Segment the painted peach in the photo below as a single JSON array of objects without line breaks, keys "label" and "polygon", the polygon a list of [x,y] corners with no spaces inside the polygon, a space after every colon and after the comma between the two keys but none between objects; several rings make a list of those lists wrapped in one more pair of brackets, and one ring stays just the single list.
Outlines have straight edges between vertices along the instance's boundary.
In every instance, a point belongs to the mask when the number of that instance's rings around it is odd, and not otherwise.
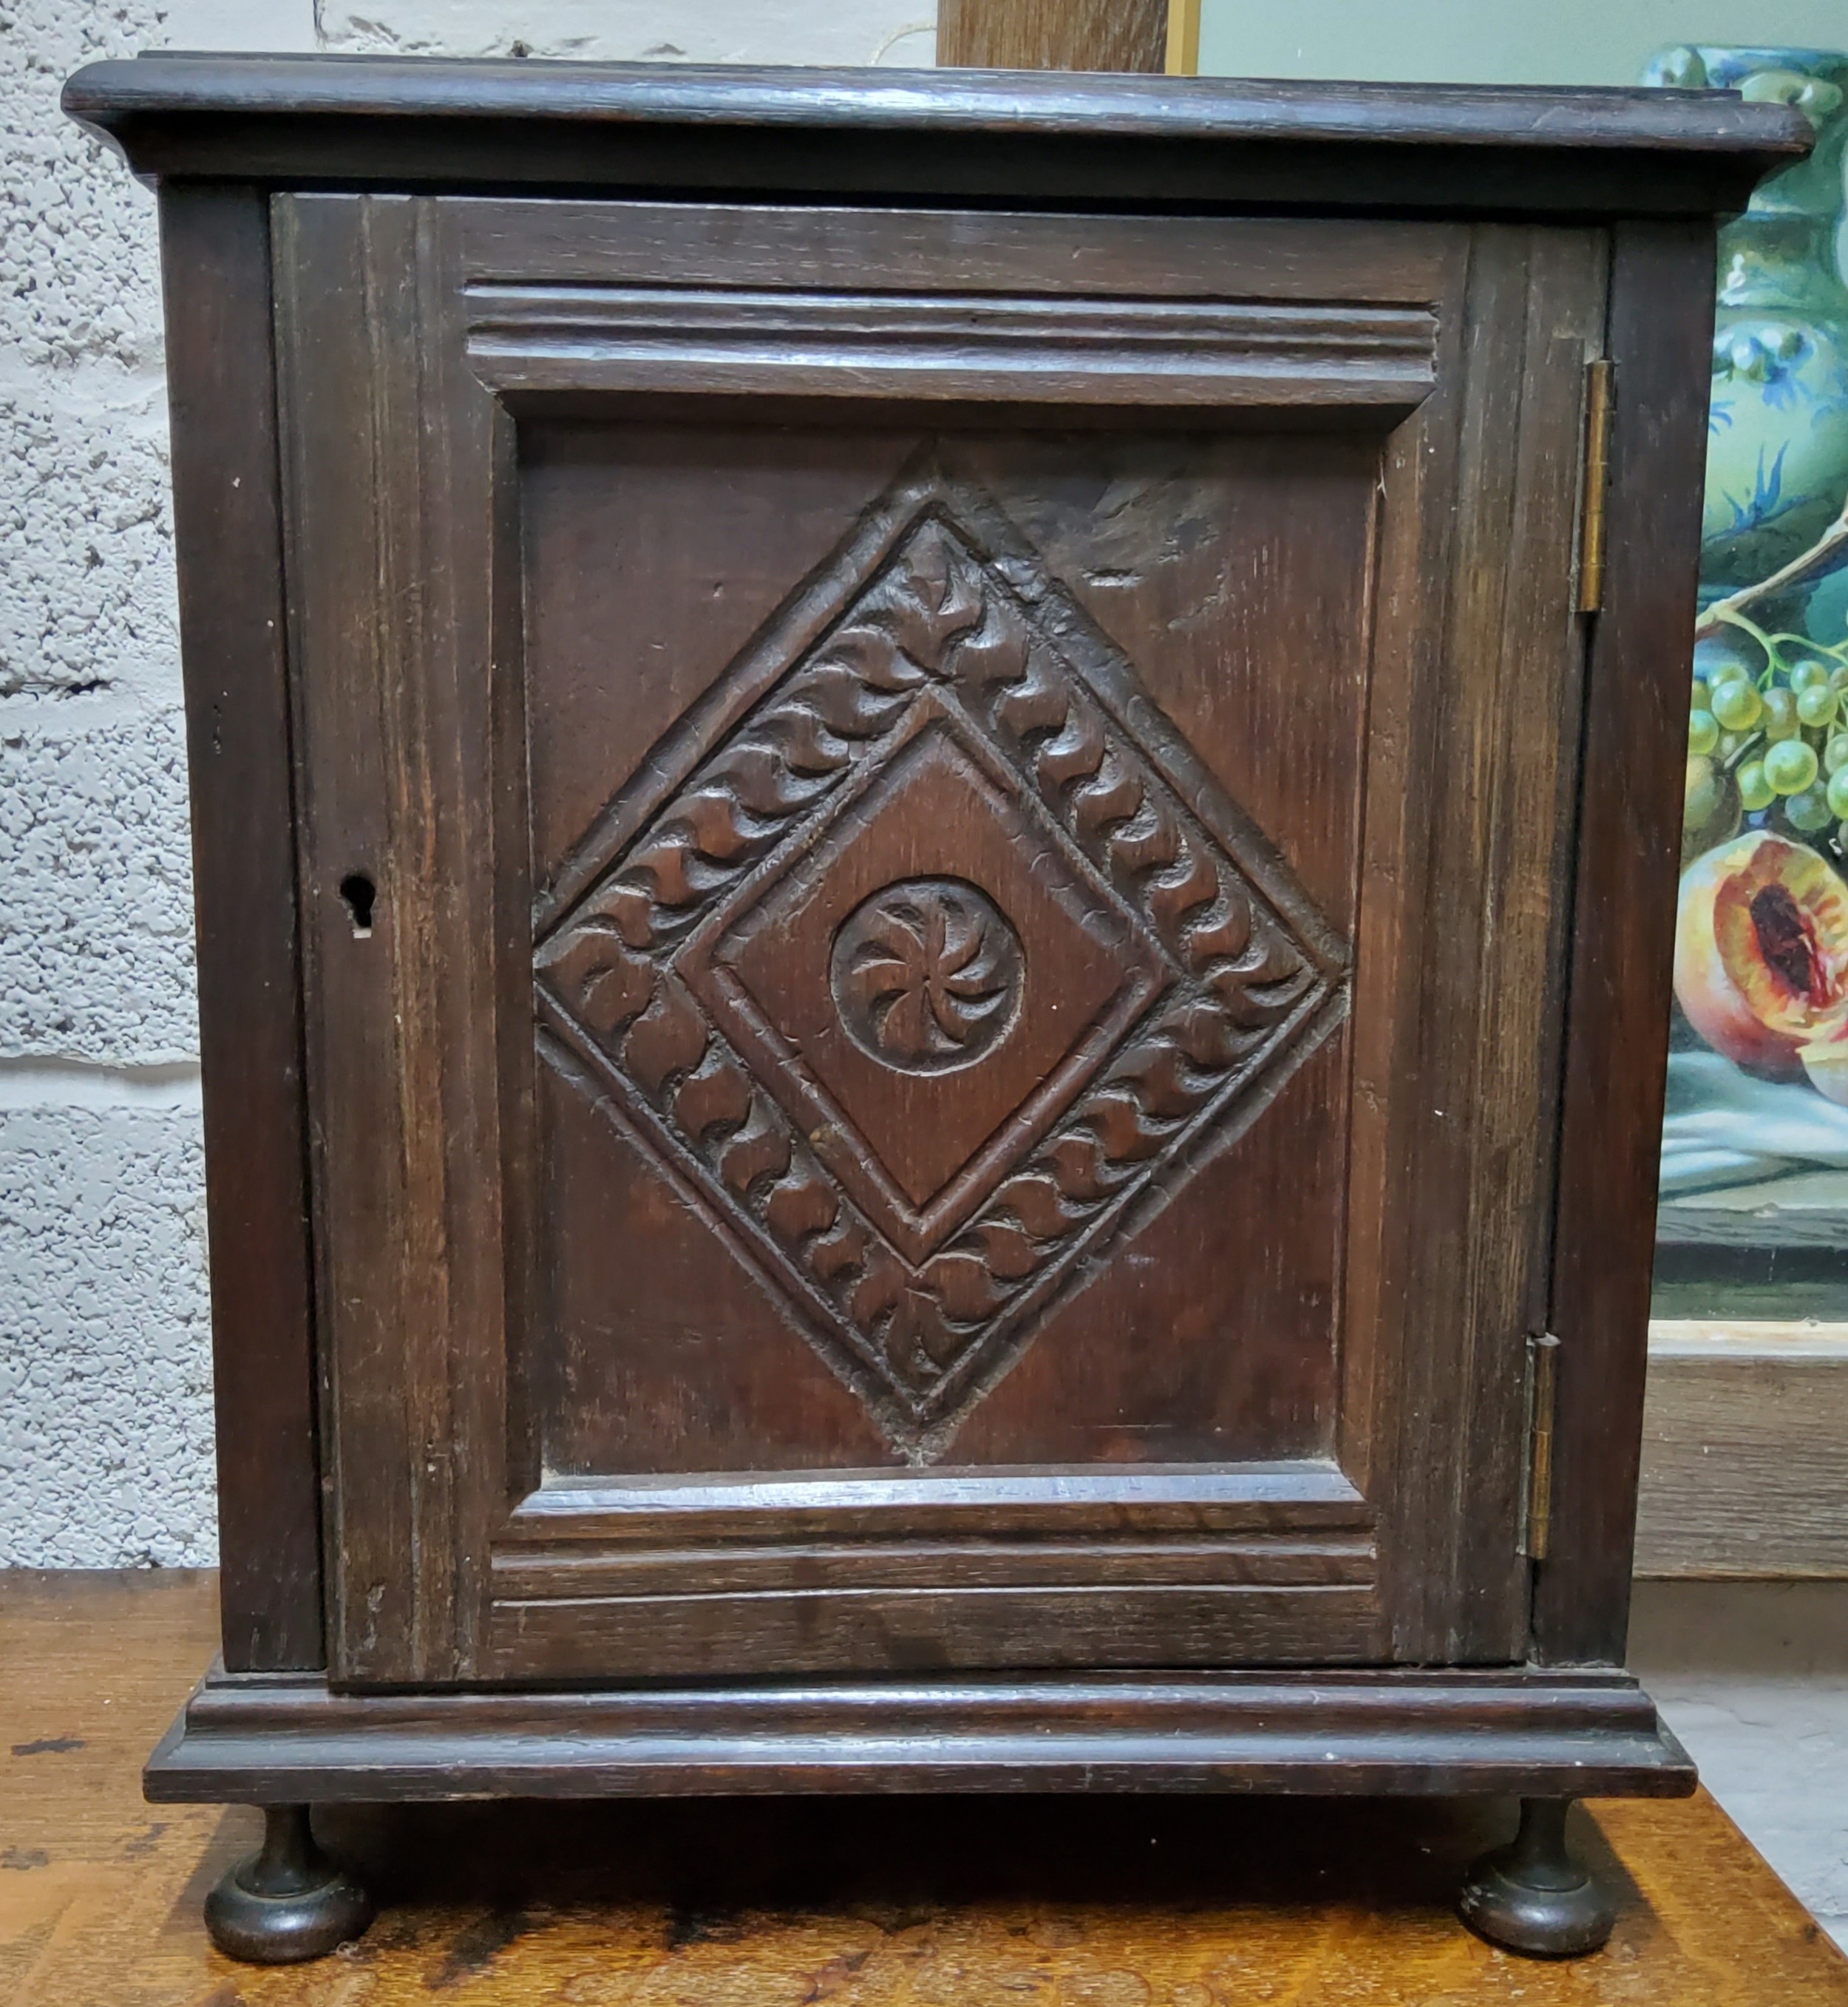
[{"label": "painted peach", "polygon": [[1676,994],[1689,1021],[1710,1046],[1741,1066],[1772,1078],[1800,1078],[1804,1071],[1801,1049],[1831,1025],[1848,1002],[1848,884],[1818,853],[1765,831],[1738,837],[1699,859],[1682,875],[1673,977]]}]

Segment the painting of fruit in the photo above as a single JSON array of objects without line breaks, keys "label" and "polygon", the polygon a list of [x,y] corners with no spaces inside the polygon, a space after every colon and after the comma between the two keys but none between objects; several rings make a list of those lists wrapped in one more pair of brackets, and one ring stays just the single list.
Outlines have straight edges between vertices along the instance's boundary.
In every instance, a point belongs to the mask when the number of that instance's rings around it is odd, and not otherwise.
[{"label": "painting of fruit", "polygon": [[1804,1048],[1848,1022],[1848,885],[1822,855],[1766,829],[1739,836],[1698,859],[1683,875],[1677,915],[1674,990],[1690,1025],[1712,1049],[1737,1065],[1772,1079],[1801,1079]]},{"label": "painting of fruit", "polygon": [[1844,276],[1844,153],[1848,151],[1848,52],[1683,47],[1656,58],[1647,80],[1668,86],[1724,86],[1801,109],[1817,132],[1810,160],[1768,181],[1720,236],[1700,603],[1692,663],[1667,1111],[1663,1142],[1657,1314],[1848,1316],[1848,278]]}]

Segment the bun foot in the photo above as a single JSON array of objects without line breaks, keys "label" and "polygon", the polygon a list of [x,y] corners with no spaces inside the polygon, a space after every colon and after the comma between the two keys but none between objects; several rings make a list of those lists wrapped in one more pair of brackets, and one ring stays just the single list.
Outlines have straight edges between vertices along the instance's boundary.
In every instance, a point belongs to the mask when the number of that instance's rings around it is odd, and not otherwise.
[{"label": "bun foot", "polygon": [[305,1804],[265,1808],[266,1831],[262,1850],[231,1869],[208,1895],[204,1906],[204,1921],[214,1945],[228,1956],[249,1963],[278,1965],[319,1958],[362,1935],[372,1919],[373,1905],[366,1891],[329,1861],[315,1843]]},{"label": "bun foot", "polygon": [[1585,1954],[1604,1945],[1615,1923],[1615,1906],[1597,1882],[1574,1857],[1567,1846],[1564,1828],[1570,1799],[1523,1800],[1519,1828],[1514,1842],[1485,1856],[1470,1869],[1462,1885],[1458,1906],[1462,1920],[1481,1937],[1504,1949],[1532,1956],[1562,1957]]}]

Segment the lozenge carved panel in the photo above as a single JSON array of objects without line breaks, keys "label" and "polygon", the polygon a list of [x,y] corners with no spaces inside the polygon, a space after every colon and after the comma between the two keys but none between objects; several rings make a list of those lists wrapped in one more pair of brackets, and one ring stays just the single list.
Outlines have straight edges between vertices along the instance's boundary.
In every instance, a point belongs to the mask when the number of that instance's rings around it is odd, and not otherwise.
[{"label": "lozenge carved panel", "polygon": [[1349,952],[1266,839],[1225,795],[1144,691],[1131,666],[986,492],[926,455],[909,467],[647,760],[567,861],[539,913],[536,958],[541,1053],[557,1073],[651,1149],[754,1269],[788,1300],[809,1340],[907,1457],[929,1462],[1046,1319],[1208,1155],[1247,1127],[1346,1008]]}]

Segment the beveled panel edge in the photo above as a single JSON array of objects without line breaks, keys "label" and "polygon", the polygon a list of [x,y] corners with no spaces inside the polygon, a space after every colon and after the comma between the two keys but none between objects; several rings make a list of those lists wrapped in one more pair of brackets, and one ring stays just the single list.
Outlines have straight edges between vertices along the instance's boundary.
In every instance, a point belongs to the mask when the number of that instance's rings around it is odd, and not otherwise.
[{"label": "beveled panel edge", "polygon": [[1006,1551],[1027,1561],[1026,1579],[968,1585],[955,1552],[915,1557],[926,1577],[933,1559],[946,1578],[902,1587],[880,1578],[898,1557],[891,1549],[847,1558],[846,1579],[804,1581],[800,1587],[706,1587],[718,1571],[699,1555],[667,1589],[494,1601],[490,1608],[485,1652],[477,1675],[505,1682],[861,1677],[929,1671],[965,1676],[1165,1667],[1303,1667],[1378,1664],[1385,1656],[1386,1631],[1370,1554],[1349,1570],[1299,1554],[1283,1581],[1241,1579],[1240,1555],[1208,1550],[1202,1568],[1170,1552],[1160,1572],[1130,1554],[1134,1579],[1119,1579],[1115,1549],[1098,1543],[1039,1561],[1022,1545]]},{"label": "beveled panel edge", "polygon": [[1526,1667],[1465,1671],[1324,1669],[1298,1674],[1179,1673],[658,1686],[626,1690],[336,1694],[320,1676],[208,1674],[148,1761],[143,1790],[153,1802],[357,1802],[496,1796],[739,1795],[760,1793],[1179,1790],[1310,1794],[1687,1796],[1695,1789],[1695,1768],[1633,1677],[1617,1671],[1563,1672]]},{"label": "beveled panel edge", "polygon": [[549,1483],[518,1502],[497,1545],[700,1539],[756,1533],[767,1512],[793,1538],[823,1531],[833,1536],[897,1537],[901,1533],[980,1531],[989,1536],[1039,1533],[1247,1530],[1273,1526],[1371,1528],[1374,1510],[1332,1461],[1306,1460],[1221,1468],[1138,1466],[1106,1469],[902,1470],[781,1476],[620,1477]]},{"label": "beveled panel edge", "polygon": [[502,1678],[866,1672],[915,1664],[990,1670],[1013,1667],[1370,1662],[1382,1652],[1375,1514],[1333,1467],[1320,1462],[1233,1471],[970,1473],[647,1482],[611,1494],[537,1494],[524,1502],[492,1554],[490,1667]]},{"label": "beveled panel edge", "polygon": [[1256,299],[1179,300],[1116,296],[904,294],[578,283],[471,286],[466,296],[467,358],[482,382],[504,395],[670,393],[982,400],[1098,406],[1413,407],[1434,387],[1437,317],[1427,308],[1343,301],[1284,305]]},{"label": "beveled panel edge", "polygon": [[1032,1588],[1176,1588],[1372,1587],[1377,1569],[1374,1543],[1367,1530],[1310,1524],[1298,1528],[1110,1536],[982,1536],[895,1539],[735,1540],[714,1546],[604,1546],[580,1542],[502,1549],[494,1555],[492,1585],[496,1605],[609,1603],[720,1595],[807,1596],[837,1589],[855,1594],[979,1593]]}]

